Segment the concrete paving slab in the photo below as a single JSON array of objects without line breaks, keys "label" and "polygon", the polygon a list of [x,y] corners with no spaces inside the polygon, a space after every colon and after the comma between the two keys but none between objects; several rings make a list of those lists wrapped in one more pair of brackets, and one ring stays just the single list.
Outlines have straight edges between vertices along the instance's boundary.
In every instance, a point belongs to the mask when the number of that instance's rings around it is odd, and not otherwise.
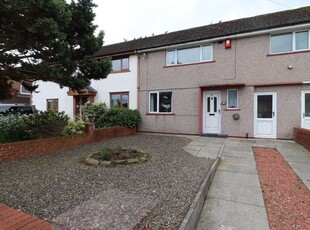
[{"label": "concrete paving slab", "polygon": [[222,151],[222,156],[232,157],[237,158],[251,158],[251,159],[253,158],[253,154],[252,151],[247,151],[249,150],[245,151],[231,150],[230,150],[226,148],[225,147],[223,153]]},{"label": "concrete paving slab", "polygon": [[260,147],[275,148],[276,148],[276,146],[273,142],[269,141],[264,141],[258,140],[256,141],[257,145],[255,146]]},{"label": "concrete paving slab", "polygon": [[310,181],[302,181],[308,189],[310,193]]},{"label": "concrete paving slab", "polygon": [[257,169],[252,166],[245,165],[233,164],[228,164],[221,162],[218,167],[217,169],[219,170],[235,172],[250,174],[258,175],[257,174]]},{"label": "concrete paving slab", "polygon": [[196,230],[204,230],[208,229],[217,230],[229,229],[248,230],[248,229],[255,230],[267,230],[269,229],[267,217],[266,212],[264,207],[252,205],[219,199],[214,198],[210,198],[205,202],[205,207],[202,211],[199,221],[197,225]]},{"label": "concrete paving slab", "polygon": [[199,151],[195,150],[187,149],[182,149],[189,153],[195,156],[197,156],[197,155]]},{"label": "concrete paving slab", "polygon": [[197,151],[201,150],[202,146],[192,145],[193,144],[189,144],[187,145],[182,149],[187,150],[193,150]]},{"label": "concrete paving slab", "polygon": [[261,188],[252,187],[234,184],[230,183],[226,183],[217,181],[214,181],[209,191],[207,196],[213,198],[223,199],[224,200],[237,202],[264,207],[264,201],[262,195]]},{"label": "concrete paving slab", "polygon": [[201,146],[201,147],[205,145],[205,142],[199,141],[194,141],[189,144],[187,145],[197,146]]},{"label": "concrete paving slab", "polygon": [[305,156],[289,155],[282,155],[288,163],[289,162],[301,162],[301,163],[303,162],[309,165],[310,165],[310,156]]},{"label": "concrete paving slab", "polygon": [[204,146],[206,147],[210,147],[219,148],[223,145],[222,144],[216,143],[206,142]]},{"label": "concrete paving slab", "polygon": [[300,145],[299,147],[295,142],[289,141],[283,141],[283,142],[278,141],[276,142],[277,141],[273,142],[276,147],[277,148],[292,149],[296,149],[296,148],[300,149]]},{"label": "concrete paving slab", "polygon": [[217,181],[221,182],[234,184],[239,185],[250,186],[260,188],[260,185],[259,180],[257,175],[242,173],[236,172],[232,172],[220,170],[217,170],[214,176],[213,181]]},{"label": "concrete paving slab", "polygon": [[209,138],[208,143],[215,143],[222,144],[225,140],[225,138]]},{"label": "concrete paving slab", "polygon": [[250,146],[246,146],[238,145],[228,146],[225,144],[224,150],[237,151],[248,151],[252,152],[252,147]]},{"label": "concrete paving slab", "polygon": [[248,158],[236,158],[223,156],[221,159],[221,163],[230,164],[237,164],[242,165],[255,166],[256,168],[255,161],[252,160],[254,159]]}]

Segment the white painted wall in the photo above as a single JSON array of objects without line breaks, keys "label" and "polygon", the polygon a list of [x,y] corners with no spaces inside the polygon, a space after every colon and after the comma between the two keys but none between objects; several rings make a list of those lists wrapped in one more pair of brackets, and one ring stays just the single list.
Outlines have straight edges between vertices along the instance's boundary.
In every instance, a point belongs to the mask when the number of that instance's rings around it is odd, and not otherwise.
[{"label": "white painted wall", "polygon": [[[94,99],[94,102],[104,102],[110,107],[110,93],[117,92],[129,92],[129,109],[137,109],[137,62],[138,60],[136,55],[131,55],[129,58],[129,72],[117,73],[110,73],[106,79],[95,81],[94,79],[91,83],[91,87],[98,91]],[[68,96],[67,93],[69,91],[68,87],[64,87],[61,89],[58,84],[50,82],[44,82],[40,81],[38,89],[37,88],[38,93],[33,93],[32,101],[34,106],[39,110],[45,111],[47,107],[47,99],[58,99],[59,107],[59,111],[63,111],[67,114],[73,119],[73,96]]]},{"label": "white painted wall", "polygon": [[39,85],[38,90],[37,88],[38,93],[33,93],[32,96],[32,104],[35,105],[37,110],[40,110],[45,111],[47,107],[47,99],[58,99],[58,102],[59,112],[63,111],[71,117],[73,117],[73,97],[67,95],[68,90],[69,91],[68,87],[64,87],[61,89],[58,84],[51,82],[44,82],[40,81],[36,83]]}]

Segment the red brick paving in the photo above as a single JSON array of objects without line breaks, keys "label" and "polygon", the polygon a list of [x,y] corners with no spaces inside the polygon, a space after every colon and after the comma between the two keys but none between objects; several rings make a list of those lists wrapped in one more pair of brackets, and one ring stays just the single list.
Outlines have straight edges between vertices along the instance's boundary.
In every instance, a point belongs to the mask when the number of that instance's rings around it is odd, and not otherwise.
[{"label": "red brick paving", "polygon": [[7,206],[3,204],[0,204],[0,230],[52,230],[52,225],[48,222],[37,218],[20,211],[14,209]]},{"label": "red brick paving", "polygon": [[276,149],[264,148],[253,148],[258,172],[268,217],[270,230],[277,229],[285,230],[288,229],[310,229],[310,192],[300,179],[288,164],[280,153]]}]

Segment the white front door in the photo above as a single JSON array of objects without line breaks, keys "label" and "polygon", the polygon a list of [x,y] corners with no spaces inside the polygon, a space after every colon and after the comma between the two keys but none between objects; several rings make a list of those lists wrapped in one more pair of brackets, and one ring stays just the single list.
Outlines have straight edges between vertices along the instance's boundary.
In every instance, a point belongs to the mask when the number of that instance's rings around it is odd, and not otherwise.
[{"label": "white front door", "polygon": [[301,127],[306,129],[310,129],[310,90],[308,91],[303,91],[302,94],[302,98],[301,96],[302,102],[302,110]]},{"label": "white front door", "polygon": [[206,91],[203,95],[203,133],[208,134],[218,134],[221,132],[221,128],[220,103],[220,92],[218,91],[214,91],[210,92]]},{"label": "white front door", "polygon": [[275,118],[277,117],[276,110],[276,92],[264,93],[266,92],[262,93],[255,93],[254,96],[254,137],[265,138],[276,138],[276,123],[277,119]]}]

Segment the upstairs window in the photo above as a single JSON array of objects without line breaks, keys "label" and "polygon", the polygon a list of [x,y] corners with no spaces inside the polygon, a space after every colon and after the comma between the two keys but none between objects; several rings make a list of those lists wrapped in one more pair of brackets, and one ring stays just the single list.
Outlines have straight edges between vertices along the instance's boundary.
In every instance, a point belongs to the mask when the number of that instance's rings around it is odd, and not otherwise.
[{"label": "upstairs window", "polygon": [[166,65],[173,65],[184,64],[197,63],[207,61],[211,61],[212,59],[212,45],[208,44],[210,45],[205,45],[194,47],[189,48],[179,49],[168,50],[166,56]]},{"label": "upstairs window", "polygon": [[30,95],[30,91],[29,91],[22,85],[20,85],[20,94],[26,95]]},{"label": "upstairs window", "polygon": [[271,36],[271,41],[270,46],[271,44],[270,50],[271,54],[273,54],[289,52],[309,49],[309,32],[308,30],[306,31],[301,31],[289,33],[280,34]]},{"label": "upstairs window", "polygon": [[172,93],[171,91],[167,91],[165,92],[151,92],[150,94],[149,101],[150,103],[149,112],[154,113],[171,113],[172,109]]},{"label": "upstairs window", "polygon": [[129,69],[129,58],[127,57],[123,58],[117,59],[112,60],[112,71],[115,72],[128,71]]}]

